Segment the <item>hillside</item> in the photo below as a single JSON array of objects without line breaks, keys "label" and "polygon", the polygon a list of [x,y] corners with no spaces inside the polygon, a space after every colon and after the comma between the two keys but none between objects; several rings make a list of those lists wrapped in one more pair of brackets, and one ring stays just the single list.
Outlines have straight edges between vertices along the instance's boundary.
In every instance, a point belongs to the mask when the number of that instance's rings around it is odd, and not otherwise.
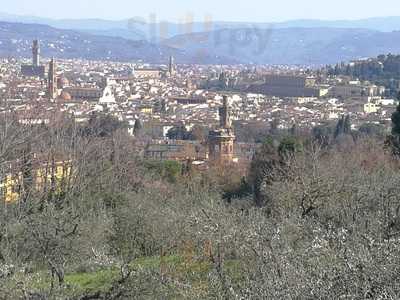
[{"label": "hillside", "polygon": [[317,28],[296,28],[256,30],[247,28],[248,29],[232,29],[182,35],[166,40],[163,44],[167,46],[184,49],[188,54],[202,51],[239,60],[243,63],[268,64],[327,64],[374,56],[384,53],[400,53],[400,45],[398,41],[400,37],[400,32],[382,32],[363,29]]},{"label": "hillside", "polygon": [[357,64],[338,64],[328,68],[328,75],[342,75],[351,76],[363,80],[367,80],[386,87],[388,95],[392,97],[398,97],[398,89],[400,81],[400,55],[388,54],[390,55],[380,55],[376,58],[372,58],[358,62]]},{"label": "hillside", "polygon": [[133,41],[120,38],[91,35],[74,31],[57,29],[44,25],[0,22],[0,56],[31,57],[31,44],[33,39],[40,39],[42,48],[42,55],[46,57],[71,58],[100,59],[121,60],[121,61],[142,59],[147,61],[156,62],[167,61],[169,55],[174,55],[178,57],[182,55],[181,51],[163,46],[154,45],[146,41]]},{"label": "hillside", "polygon": [[238,61],[228,58],[218,57],[212,54],[200,56],[196,53],[187,53],[183,50],[174,48],[164,45],[159,45],[143,40],[137,41],[116,37],[97,35],[70,30],[58,29],[45,25],[0,22],[0,57],[31,57],[31,41],[38,38],[41,43],[42,56],[47,57],[66,58],[64,59],[80,58],[94,60],[102,60],[125,61],[139,60],[151,63],[166,63],[172,54],[178,62],[185,63],[210,63],[214,64],[225,63],[234,63]]},{"label": "hillside", "polygon": [[[117,20],[91,19],[55,19],[32,16],[23,16],[0,13],[0,21],[23,23],[30,23],[47,25],[61,29],[69,29],[81,31],[101,33],[105,35],[136,39],[141,39],[146,35],[148,39],[150,34],[154,32],[153,28],[160,26],[160,22],[152,23],[147,19],[137,20],[138,18]],[[225,29],[250,28],[257,28],[261,29],[276,28],[276,29],[289,28],[355,28],[382,31],[383,32],[390,32],[400,30],[400,16],[392,16],[390,17],[381,17],[353,20],[328,20],[306,19],[291,20],[280,22],[270,22],[266,19],[265,22],[236,22],[214,21],[209,24],[199,21],[191,23],[191,28],[193,33],[205,31]],[[168,28],[165,38],[169,38],[184,33],[186,26],[172,22],[163,22]]]},{"label": "hillside", "polygon": [[166,63],[170,55],[174,56],[179,63],[210,64],[284,64],[317,65],[330,64],[389,53],[400,53],[400,46],[397,42],[400,37],[400,31],[390,32],[382,32],[363,29],[317,28],[255,29],[250,28],[234,29],[224,29],[213,31],[179,35],[163,41],[159,44],[149,42],[143,39],[135,41],[129,38],[129,34],[140,36],[140,32],[127,31],[121,30],[121,35],[126,34],[126,38],[101,35],[102,30],[98,30],[93,34],[74,30],[58,29],[46,25],[0,22],[0,57],[31,57],[31,41],[38,38],[41,42],[43,57],[72,58],[81,58],[93,60],[103,60],[126,61],[140,60],[152,63]]}]

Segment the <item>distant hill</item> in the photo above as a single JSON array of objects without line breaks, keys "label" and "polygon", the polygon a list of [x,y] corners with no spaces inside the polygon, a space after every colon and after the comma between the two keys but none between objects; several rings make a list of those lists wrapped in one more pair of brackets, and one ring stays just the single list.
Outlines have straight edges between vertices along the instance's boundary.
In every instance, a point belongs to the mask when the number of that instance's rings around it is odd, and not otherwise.
[{"label": "distant hill", "polygon": [[[107,20],[99,19],[54,19],[4,14],[0,14],[0,20],[16,23],[32,23],[25,32],[20,32],[20,41],[11,43],[6,39],[0,49],[0,55],[30,55],[30,39],[34,36],[44,41],[43,53],[63,57],[80,57],[94,59],[128,60],[139,59],[150,62],[164,61],[172,53],[180,63],[205,63],[230,64],[235,63],[254,64],[289,64],[312,65],[328,64],[391,53],[400,53],[400,48],[397,44],[400,28],[400,17],[385,17],[356,20],[339,20],[335,21],[315,20],[292,20],[284,22],[267,22],[263,23],[245,22],[221,22],[217,21],[208,23],[196,22],[191,24],[163,23],[149,23],[144,19]],[[42,31],[41,37],[34,34],[37,30]],[[244,42],[237,38],[244,34]],[[51,26],[44,29],[40,24]],[[87,40],[83,43],[77,42],[77,40]]]},{"label": "distant hill", "polygon": [[266,64],[329,64],[356,59],[376,56],[383,53],[400,53],[400,31],[390,32],[382,32],[364,29],[316,28],[291,28],[254,30],[247,28],[241,29],[231,29],[181,35],[174,37],[163,42],[164,45],[185,50],[187,54],[202,52],[238,60],[243,63]]},{"label": "distant hill", "polygon": [[353,28],[374,30],[378,31],[387,32],[397,31],[400,30],[400,16],[395,16],[391,17],[380,17],[363,19],[355,20],[336,20],[332,21],[322,20],[295,20],[284,22],[274,24],[276,28],[293,28],[297,27],[308,28],[319,28],[323,27],[328,28]]},{"label": "distant hill", "polygon": [[39,39],[41,44],[42,55],[49,57],[51,56],[63,58],[107,59],[114,60],[136,60],[141,59],[154,62],[167,61],[169,55],[174,55],[178,57],[181,55],[181,51],[163,46],[154,45],[146,41],[135,41],[113,37],[99,36],[68,30],[56,29],[46,25],[27,24],[0,22],[0,56],[31,57],[31,44],[33,39]]},{"label": "distant hill", "polygon": [[[93,60],[106,60],[125,61],[140,60],[152,63],[167,63],[170,55],[173,55],[178,61],[191,63],[195,58],[181,50],[162,45],[153,44],[147,41],[136,41],[115,37],[95,35],[69,30],[57,29],[46,25],[0,22],[0,57],[31,57],[31,45],[33,39],[39,39],[41,44],[42,56],[49,57],[53,56],[59,58],[81,58]],[[221,59],[207,55],[201,63],[219,63]]]},{"label": "distant hill", "polygon": [[127,61],[140,60],[152,63],[167,63],[169,56],[173,55],[178,63],[209,64],[291,64],[310,65],[333,64],[337,62],[369,57],[390,53],[396,54],[400,53],[400,31],[388,32],[383,32],[365,29],[317,28],[289,28],[257,29],[248,27],[236,29],[223,29],[207,32],[202,32],[180,35],[155,43],[144,40],[135,40],[107,35],[102,35],[103,30],[85,30],[93,33],[81,31],[54,28],[46,25],[0,22],[0,57],[31,57],[31,41],[38,38],[41,42],[43,56],[51,56],[63,58],[81,58],[95,60],[104,60]]},{"label": "distant hill", "polygon": [[391,54],[387,55],[380,55],[376,58],[370,58],[366,60],[360,61],[354,64],[338,64],[334,66],[330,66],[327,70],[329,75],[342,75],[351,76],[363,80],[367,80],[386,87],[386,95],[392,97],[397,97],[399,88],[400,78],[400,55],[394,55]]},{"label": "distant hill", "polygon": [[[148,22],[145,18],[141,19],[136,18],[119,20],[89,19],[55,19],[30,16],[13,15],[4,13],[0,13],[0,21],[8,22],[29,23],[47,25],[61,29],[69,29],[83,31],[93,31],[114,36],[137,38],[141,39],[145,36],[149,38],[159,37],[159,26],[161,25],[168,29],[165,34],[164,38],[170,38],[176,35],[183,34],[190,30],[194,33],[198,32],[209,31],[224,29],[232,29],[249,27],[263,29],[274,28],[278,29],[287,28],[352,28],[365,29],[388,32],[400,30],[400,16],[370,18],[355,20],[313,20],[315,19],[292,20],[281,22],[270,22],[266,20],[265,22],[232,22],[214,21],[206,24],[202,22],[194,22],[191,24],[179,24],[171,22],[153,23]],[[127,33],[130,31],[134,32],[131,34]]]},{"label": "distant hill", "polygon": [[[112,20],[96,19],[54,19],[31,16],[23,16],[0,13],[0,21],[39,24],[47,25],[61,29],[69,29],[81,31],[88,33],[99,34],[109,36],[116,36],[136,40],[146,39],[151,40],[167,39],[179,35],[186,33],[195,33],[225,29],[249,28],[268,29],[272,28],[276,29],[295,28],[352,28],[373,30],[385,32],[400,30],[400,16],[371,18],[356,20],[336,20],[332,21],[307,19],[301,20],[291,20],[283,22],[244,22],[232,22],[214,21],[209,23],[197,22],[190,24],[179,24],[171,22],[155,23],[151,23],[144,18],[143,20],[137,19]],[[160,26],[164,27],[162,36],[160,38]]]}]

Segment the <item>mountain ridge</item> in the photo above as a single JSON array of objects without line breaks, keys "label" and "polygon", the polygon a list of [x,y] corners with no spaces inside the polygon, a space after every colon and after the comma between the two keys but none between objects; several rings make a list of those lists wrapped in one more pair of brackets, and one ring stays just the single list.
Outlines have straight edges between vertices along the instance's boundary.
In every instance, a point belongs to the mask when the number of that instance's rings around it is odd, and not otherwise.
[{"label": "mountain ridge", "polygon": [[195,54],[186,53],[185,50],[173,48],[165,45],[151,43],[146,40],[131,40],[118,37],[114,37],[99,35],[95,35],[72,30],[58,29],[47,25],[4,22],[0,22],[0,57],[15,57],[24,58],[31,57],[31,48],[32,40],[36,39],[40,40],[42,56],[46,57],[50,57],[70,59],[107,60],[114,61],[141,61],[149,63],[167,64],[170,56],[173,56],[182,63],[191,63],[198,60],[198,63],[217,64],[224,62],[237,63],[235,60],[209,55],[200,58]]},{"label": "mountain ridge", "polygon": [[78,58],[93,60],[138,61],[167,64],[170,55],[174,56],[178,63],[199,64],[253,64],[315,65],[334,64],[338,62],[370,57],[375,57],[380,54],[395,53],[400,53],[400,31],[387,32],[365,29],[324,28],[271,28],[267,29],[251,28],[223,29],[211,31],[177,35],[171,38],[156,42],[150,42],[144,39],[140,40],[135,40],[73,30],[59,29],[47,25],[0,22],[0,56],[31,57],[31,45],[33,38],[41,41],[42,52],[43,56],[69,59]]},{"label": "mountain ridge", "polygon": [[35,24],[28,24],[5,22],[0,22],[0,56],[31,57],[31,43],[35,38],[40,40],[42,52],[43,56],[61,58],[107,59],[112,60],[129,60],[140,59],[157,62],[166,61],[169,55],[174,55],[178,57],[182,54],[179,50],[160,45],[155,45],[145,41],[139,41],[127,40],[117,37],[97,36],[76,31],[53,28],[47,25]]},{"label": "mountain ridge", "polygon": [[[134,39],[162,40],[170,38],[180,34],[191,33],[201,32],[210,30],[233,29],[248,27],[252,28],[265,29],[273,28],[277,29],[290,28],[316,28],[320,27],[337,28],[366,29],[388,32],[400,30],[400,16],[376,17],[352,20],[330,20],[308,19],[297,19],[278,22],[241,22],[227,21],[195,22],[191,23],[161,22],[152,23],[143,18],[130,18],[118,20],[107,20],[99,18],[73,19],[59,19],[45,18],[33,16],[24,16],[0,13],[0,21],[11,22],[41,24],[50,26],[61,29],[67,29],[78,30],[87,33],[92,33]],[[163,27],[162,31],[159,27]]]},{"label": "mountain ridge", "polygon": [[288,28],[260,30],[238,29],[225,29],[217,31],[180,35],[165,41],[161,44],[174,48],[185,49],[186,53],[201,52],[207,52],[230,58],[240,58],[244,63],[255,64],[282,64],[315,65],[332,64],[343,61],[348,61],[368,57],[374,57],[380,54],[390,53],[400,53],[400,46],[396,41],[400,39],[400,31],[382,32],[364,29],[316,28]]}]

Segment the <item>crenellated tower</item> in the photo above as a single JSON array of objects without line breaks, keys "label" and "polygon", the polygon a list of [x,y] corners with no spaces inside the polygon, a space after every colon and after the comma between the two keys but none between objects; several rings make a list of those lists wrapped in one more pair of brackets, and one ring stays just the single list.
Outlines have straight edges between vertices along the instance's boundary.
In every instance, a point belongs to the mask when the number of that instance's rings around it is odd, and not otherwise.
[{"label": "crenellated tower", "polygon": [[235,136],[230,117],[230,110],[227,96],[223,96],[223,105],[219,109],[219,119],[220,123],[218,129],[210,131],[208,141],[209,139],[209,159],[214,162],[226,163],[230,163],[234,161],[234,146]]},{"label": "crenellated tower", "polygon": [[47,85],[48,90],[47,92],[50,100],[54,100],[57,96],[57,86],[56,75],[55,68],[56,70],[55,61],[53,57],[50,61],[49,65],[48,76],[48,87]]},{"label": "crenellated tower", "polygon": [[34,40],[32,46],[33,64],[33,66],[38,67],[40,63],[40,49],[39,42],[38,40]]}]

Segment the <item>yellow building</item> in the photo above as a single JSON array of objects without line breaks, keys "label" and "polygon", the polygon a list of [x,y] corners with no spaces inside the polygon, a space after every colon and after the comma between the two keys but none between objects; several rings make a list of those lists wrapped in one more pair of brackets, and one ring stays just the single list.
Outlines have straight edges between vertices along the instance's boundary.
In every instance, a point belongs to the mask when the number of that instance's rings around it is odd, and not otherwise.
[{"label": "yellow building", "polygon": [[0,183],[0,189],[4,198],[5,202],[14,202],[18,200],[19,199],[20,189],[19,190],[20,184],[19,185],[20,180],[21,179],[16,177],[18,176],[6,175],[2,183]]},{"label": "yellow building", "polygon": [[366,114],[370,114],[377,113],[379,110],[379,106],[376,104],[371,102],[367,102],[369,103],[364,104],[364,111]]},{"label": "yellow building", "polygon": [[[61,161],[61,162],[37,164],[33,166],[31,171],[32,175],[30,180],[32,181],[30,185],[37,193],[50,191],[61,192],[68,182],[70,178],[72,169],[70,161]],[[10,172],[0,180],[0,199],[3,198],[6,203],[10,203],[19,201],[22,195],[26,192],[27,180],[23,175],[23,171],[16,169],[16,170],[10,167]]]},{"label": "yellow building", "polygon": [[141,113],[148,114],[150,115],[153,114],[153,107],[149,105],[144,105],[139,108]]}]

